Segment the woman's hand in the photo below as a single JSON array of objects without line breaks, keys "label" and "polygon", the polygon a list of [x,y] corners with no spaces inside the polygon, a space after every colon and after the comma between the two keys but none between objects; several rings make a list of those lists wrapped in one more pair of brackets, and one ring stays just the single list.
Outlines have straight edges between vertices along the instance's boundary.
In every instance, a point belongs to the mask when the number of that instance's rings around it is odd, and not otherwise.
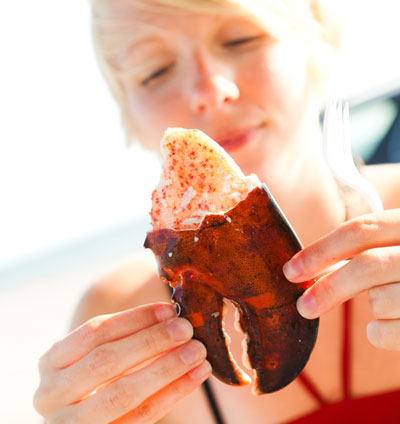
[{"label": "woman's hand", "polygon": [[177,402],[195,389],[210,375],[211,367],[205,359],[206,355],[205,347],[198,341],[192,340],[193,330],[189,322],[182,318],[178,318],[172,305],[158,303],[139,307],[119,313],[97,317],[90,320],[53,345],[49,351],[44,354],[39,363],[41,382],[34,396],[34,405],[38,412],[45,417],[48,423],[120,423],[153,423],[164,416]]},{"label": "woman's hand", "polygon": [[[370,342],[376,347],[389,350],[400,350],[400,208],[379,213],[364,215],[350,220],[342,224],[336,229],[299,252],[284,266],[283,270],[287,278],[294,283],[316,278],[316,283],[299,298],[297,306],[300,314],[306,318],[316,318],[336,306],[362,292],[368,290],[371,306],[376,320],[368,324],[367,333]],[[349,260],[345,265],[339,262]]]}]

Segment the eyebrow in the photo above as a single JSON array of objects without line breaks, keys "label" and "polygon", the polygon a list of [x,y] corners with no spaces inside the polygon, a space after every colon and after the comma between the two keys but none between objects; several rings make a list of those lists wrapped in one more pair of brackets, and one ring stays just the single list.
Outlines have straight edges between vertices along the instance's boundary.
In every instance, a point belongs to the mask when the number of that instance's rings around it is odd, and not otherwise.
[{"label": "eyebrow", "polygon": [[[132,32],[132,28],[128,29],[130,35],[126,38],[128,39],[127,46],[128,46],[127,50],[129,50],[140,45],[147,44],[157,43],[161,40],[165,39],[165,35],[164,31],[160,28],[151,24],[142,24],[135,27],[135,32]],[[137,33],[143,34],[138,36],[137,37]]]},{"label": "eyebrow", "polygon": [[152,44],[156,45],[159,44],[159,40],[155,38],[152,36],[147,36],[140,38],[139,38],[135,40],[130,43],[129,44],[126,50],[127,53],[129,54],[131,51],[140,47],[147,47],[147,45],[152,45]]},{"label": "eyebrow", "polygon": [[156,50],[163,46],[159,41],[153,37],[143,37],[141,38],[136,38],[136,39],[126,43],[126,47],[121,49],[121,52],[119,56],[119,61],[122,67],[133,54],[138,52],[141,53],[141,49],[145,55],[146,51]]}]

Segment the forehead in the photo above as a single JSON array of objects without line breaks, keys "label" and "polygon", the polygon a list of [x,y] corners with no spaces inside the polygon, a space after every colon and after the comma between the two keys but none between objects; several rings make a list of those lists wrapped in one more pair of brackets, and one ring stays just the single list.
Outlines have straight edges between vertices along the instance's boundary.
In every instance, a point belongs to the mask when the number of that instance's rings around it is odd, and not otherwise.
[{"label": "forehead", "polygon": [[103,33],[107,38],[113,41],[117,62],[123,61],[126,56],[130,56],[133,51],[137,52],[157,45],[161,42],[174,42],[178,41],[177,37],[185,42],[189,40],[198,41],[208,39],[232,23],[232,19],[250,24],[249,19],[244,17],[242,13],[238,12],[237,7],[231,12],[224,11],[211,8],[209,12],[199,11],[192,7],[180,8],[162,5],[160,3],[148,2],[144,6],[141,1],[133,0],[102,0],[107,2],[107,10],[103,9],[103,18],[108,28]]},{"label": "forehead", "polygon": [[[210,25],[224,19],[235,17],[261,27],[272,36],[279,39],[292,35],[304,36],[310,32],[312,36],[317,28],[312,22],[310,9],[306,4],[307,0],[255,0],[251,1],[237,0],[92,0],[92,11],[95,30],[101,35],[101,39],[113,43],[131,41],[143,35],[144,32],[161,33],[167,31],[184,31],[188,37],[197,36],[203,31],[210,29]],[[282,7],[285,2],[293,2],[297,5],[294,12],[293,7]]]},{"label": "forehead", "polygon": [[248,10],[239,4],[238,0],[149,0],[91,0],[94,8],[100,10],[104,11],[110,16],[121,17],[140,12],[170,15],[182,15],[194,13],[197,14],[202,13],[219,14],[242,13]]},{"label": "forehead", "polygon": [[[228,16],[241,16],[237,7],[232,7],[232,11],[228,13],[220,8],[209,8],[206,13],[202,8],[190,7],[182,7],[170,6],[147,0],[145,6],[142,1],[120,0],[108,0],[107,15],[107,19],[113,20],[117,26],[123,27],[128,26],[138,35],[142,35],[143,32],[148,32],[183,31],[189,35],[195,35],[205,27],[222,22]],[[194,5],[198,2],[192,0]]]}]

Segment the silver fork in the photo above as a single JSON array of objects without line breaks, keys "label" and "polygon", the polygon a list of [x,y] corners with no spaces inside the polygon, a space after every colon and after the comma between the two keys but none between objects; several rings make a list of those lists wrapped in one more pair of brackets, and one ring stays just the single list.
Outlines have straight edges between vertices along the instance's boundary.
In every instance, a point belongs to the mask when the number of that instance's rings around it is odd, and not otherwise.
[{"label": "silver fork", "polygon": [[353,160],[351,145],[349,114],[349,104],[346,102],[343,107],[342,102],[332,101],[327,107],[325,111],[323,125],[323,151],[325,159],[331,172],[339,181],[352,188],[365,198],[373,212],[383,211],[382,202],[375,188],[361,176]]}]

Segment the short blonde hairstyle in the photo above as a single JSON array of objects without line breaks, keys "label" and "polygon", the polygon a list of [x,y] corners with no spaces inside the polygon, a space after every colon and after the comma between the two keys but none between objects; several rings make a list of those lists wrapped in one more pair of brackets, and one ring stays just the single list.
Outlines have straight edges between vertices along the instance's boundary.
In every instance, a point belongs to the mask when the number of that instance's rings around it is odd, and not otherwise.
[{"label": "short blonde hairstyle", "polygon": [[[326,70],[327,52],[338,51],[341,44],[343,29],[339,13],[338,0],[89,0],[91,9],[93,43],[96,56],[100,69],[111,92],[120,109],[122,123],[128,145],[135,137],[135,130],[126,95],[122,84],[123,72],[120,66],[120,58],[140,33],[141,27],[136,27],[133,32],[125,9],[118,7],[123,3],[140,10],[162,13],[193,13],[229,15],[245,17],[257,22],[273,37],[277,39],[284,39],[294,35],[304,40],[309,50],[309,71],[311,78],[317,86],[327,79],[327,74]],[[142,22],[143,27],[151,24]]]}]

